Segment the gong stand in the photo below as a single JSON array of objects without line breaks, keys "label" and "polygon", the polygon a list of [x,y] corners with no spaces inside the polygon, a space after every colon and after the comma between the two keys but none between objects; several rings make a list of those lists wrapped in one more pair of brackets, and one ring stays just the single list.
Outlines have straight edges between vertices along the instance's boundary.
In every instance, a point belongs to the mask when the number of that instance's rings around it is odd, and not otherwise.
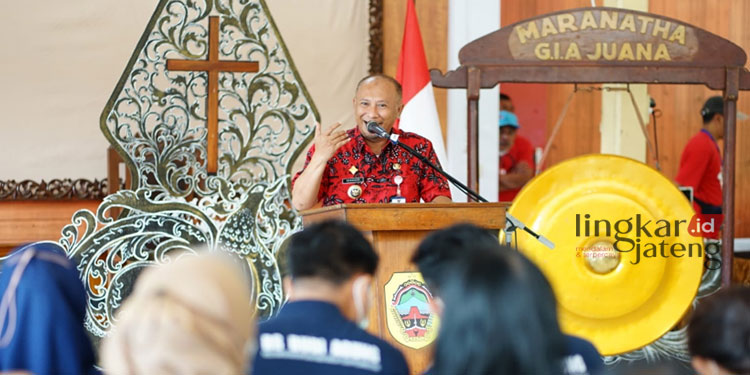
[{"label": "gong stand", "polygon": [[731,283],[733,253],[734,223],[736,122],[737,99],[740,90],[750,90],[750,73],[744,67],[747,57],[743,49],[731,42],[707,31],[674,19],[648,13],[616,8],[597,7],[566,10],[530,18],[502,28],[466,44],[459,52],[460,67],[444,74],[435,69],[431,70],[431,79],[434,87],[467,89],[467,176],[469,189],[478,189],[478,104],[480,89],[493,87],[502,82],[529,83],[585,83],[702,84],[711,89],[724,91],[724,140],[723,174],[724,189],[722,205],[725,225],[722,238],[722,285],[727,286]]},{"label": "gong stand", "polygon": [[642,118],[634,96],[629,85],[625,88],[609,87],[592,87],[579,88],[576,83],[573,90],[568,97],[548,139],[543,150],[541,157],[536,164],[535,171],[535,175],[539,174],[559,130],[566,115],[573,98],[576,93],[580,92],[607,91],[611,92],[616,91],[622,91],[627,92],[631,100],[632,105],[635,112],[648,147],[654,156],[655,162],[654,168],[660,171],[659,155],[656,141],[652,142],[648,135],[646,122]]},{"label": "gong stand", "polygon": [[[513,236],[517,229],[521,229],[525,231],[534,238],[541,243],[547,247],[551,250],[553,250],[555,246],[551,241],[542,235],[538,234],[529,228],[522,222],[506,211],[505,216],[505,226],[503,230],[505,235],[505,240],[506,246],[511,247]],[[514,246],[515,250],[518,250],[517,246]]]}]

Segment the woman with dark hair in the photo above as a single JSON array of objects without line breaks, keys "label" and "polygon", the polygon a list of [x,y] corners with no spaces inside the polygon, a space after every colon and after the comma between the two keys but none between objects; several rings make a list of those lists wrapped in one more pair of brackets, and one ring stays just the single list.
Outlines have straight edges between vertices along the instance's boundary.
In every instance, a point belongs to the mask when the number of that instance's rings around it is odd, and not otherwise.
[{"label": "woman with dark hair", "polygon": [[692,358],[693,367],[702,375],[750,374],[750,287],[735,286],[718,292],[700,301],[688,327],[688,345]]},{"label": "woman with dark hair", "polygon": [[565,355],[565,341],[559,327],[553,298],[531,271],[532,264],[517,252],[504,248],[499,252],[478,252],[457,260],[441,290],[441,295],[445,306],[436,347],[434,366],[431,373],[438,375],[471,374],[562,374],[561,363]]}]

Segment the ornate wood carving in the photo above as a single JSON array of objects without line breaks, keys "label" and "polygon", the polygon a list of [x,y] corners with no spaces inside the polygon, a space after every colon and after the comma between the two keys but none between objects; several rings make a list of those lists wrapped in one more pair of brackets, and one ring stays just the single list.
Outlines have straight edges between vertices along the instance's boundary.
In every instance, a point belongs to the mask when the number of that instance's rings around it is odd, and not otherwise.
[{"label": "ornate wood carving", "polygon": [[383,17],[383,4],[382,0],[369,0],[369,34],[370,38],[369,51],[370,68],[369,72],[372,74],[383,72],[383,25],[382,21]]},{"label": "ornate wood carving", "polygon": [[106,179],[92,181],[85,179],[54,179],[47,182],[43,180],[39,182],[31,180],[23,180],[18,182],[13,180],[0,181],[0,201],[25,200],[67,200],[71,199],[90,200],[99,200],[104,198],[108,193],[108,184]]}]

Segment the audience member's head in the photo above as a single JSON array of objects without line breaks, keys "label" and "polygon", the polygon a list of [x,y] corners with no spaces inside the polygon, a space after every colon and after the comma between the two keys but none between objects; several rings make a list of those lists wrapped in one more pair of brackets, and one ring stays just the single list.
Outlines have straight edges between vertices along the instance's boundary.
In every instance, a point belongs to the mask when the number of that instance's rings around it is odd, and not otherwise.
[{"label": "audience member's head", "polygon": [[702,375],[723,374],[750,374],[750,288],[737,286],[721,290],[713,295],[700,300],[688,326],[689,348],[692,358],[693,367]]},{"label": "audience member's head", "polygon": [[357,229],[346,223],[338,221],[326,221],[308,226],[302,231],[294,234],[287,249],[287,267],[289,276],[287,288],[290,300],[322,300],[330,302],[337,306],[344,316],[365,326],[370,302],[371,285],[378,262],[378,257],[370,244]]},{"label": "audience member's head", "polygon": [[518,253],[497,244],[497,251],[477,251],[455,261],[438,291],[445,305],[435,352],[434,374],[555,374],[561,372],[560,362],[564,356],[564,346],[563,337],[559,329],[554,301],[545,300],[551,292],[540,289],[540,284],[534,281],[529,269],[530,263]]},{"label": "audience member's head", "polygon": [[408,365],[401,352],[383,340],[363,330],[368,324],[368,306],[373,299],[370,286],[378,264],[378,257],[370,244],[356,228],[341,221],[325,221],[307,226],[303,230],[293,234],[286,248],[286,261],[287,275],[284,279],[288,300],[275,317],[259,324],[259,348],[254,361],[252,372],[257,375],[274,374],[409,374]]},{"label": "audience member's head", "polygon": [[411,260],[417,267],[434,296],[439,299],[440,290],[449,277],[449,272],[459,259],[467,257],[476,252],[486,252],[499,251],[499,240],[485,229],[469,224],[457,224],[445,229],[433,232],[422,241],[413,255]]},{"label": "audience member's head", "polygon": [[43,242],[20,247],[4,262],[0,276],[0,291],[2,297],[0,307],[0,371],[26,371],[37,374],[53,374],[65,373],[84,374],[93,372],[95,360],[94,352],[84,327],[84,321],[87,301],[86,293],[78,272],[59,245],[49,242]]},{"label": "audience member's head", "polygon": [[151,374],[155,373],[194,374],[214,373],[219,374],[238,374],[246,371],[252,348],[254,330],[253,311],[251,304],[250,282],[227,256],[219,253],[202,252],[197,255],[184,252],[173,262],[147,269],[138,279],[133,292],[126,300],[118,314],[115,328],[104,341],[102,349],[102,366],[107,373],[120,374]]},{"label": "audience member's head", "polygon": [[701,109],[701,115],[703,122],[703,127],[708,131],[717,139],[723,139],[724,133],[724,102],[722,96],[715,96],[708,98]]},{"label": "audience member's head", "polygon": [[517,116],[512,112],[501,110],[500,112],[498,126],[499,124],[499,150],[502,152],[507,152],[513,145],[515,141],[517,131],[520,126]]},{"label": "audience member's head", "polygon": [[[600,353],[592,343],[585,339],[580,337],[569,335],[552,335],[549,340],[563,340],[566,354],[561,364],[564,374],[569,375],[582,375],[586,374],[590,375],[599,374],[604,371],[604,365]],[[540,269],[532,262],[527,258],[522,256],[522,260],[528,273],[529,286],[539,295],[539,303],[541,307],[537,312],[541,320],[551,319],[549,312],[557,310],[557,304],[554,292],[549,282]],[[557,319],[556,313],[553,319]]]},{"label": "audience member's head", "polygon": [[[422,241],[412,259],[422,274],[436,301],[435,308],[438,314],[442,313],[446,304],[442,298],[442,290],[445,285],[456,282],[457,276],[455,270],[461,263],[465,268],[466,259],[475,257],[479,254],[493,253],[500,255],[500,261],[520,264],[515,275],[510,275],[515,283],[524,285],[529,291],[535,309],[526,312],[526,317],[532,319],[547,329],[543,344],[539,346],[538,351],[549,357],[561,367],[552,366],[552,370],[557,371],[562,368],[566,374],[596,374],[603,370],[603,364],[600,354],[591,343],[581,338],[563,335],[560,331],[556,313],[556,299],[550,284],[539,268],[524,256],[510,248],[500,245],[497,237],[486,230],[470,224],[459,224],[430,234]],[[488,310],[485,316],[476,318],[486,320],[499,318]],[[477,298],[491,298],[480,294]],[[483,303],[492,303],[490,299]]]},{"label": "audience member's head", "polygon": [[511,97],[506,94],[502,93],[500,93],[500,109],[506,111],[510,112],[514,112],[514,106]]}]

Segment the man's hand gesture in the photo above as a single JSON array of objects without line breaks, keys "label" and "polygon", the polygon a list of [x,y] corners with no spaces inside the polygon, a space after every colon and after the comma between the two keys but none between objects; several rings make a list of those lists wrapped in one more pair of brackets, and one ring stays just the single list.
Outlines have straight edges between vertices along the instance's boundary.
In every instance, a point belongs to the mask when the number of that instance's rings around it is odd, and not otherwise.
[{"label": "man's hand gesture", "polygon": [[326,162],[335,154],[338,149],[349,141],[349,138],[346,132],[342,130],[337,130],[342,124],[338,122],[328,127],[325,131],[320,124],[316,123],[314,142],[315,148],[314,156],[318,157],[322,161]]},{"label": "man's hand gesture", "polygon": [[342,130],[337,130],[342,124],[336,123],[323,130],[320,124],[316,123],[315,128],[314,146],[315,148],[312,158],[304,170],[297,179],[293,187],[292,196],[292,204],[298,210],[304,210],[312,207],[318,202],[318,194],[323,173],[328,162],[332,158],[339,148],[348,142],[349,138],[346,132]]}]

